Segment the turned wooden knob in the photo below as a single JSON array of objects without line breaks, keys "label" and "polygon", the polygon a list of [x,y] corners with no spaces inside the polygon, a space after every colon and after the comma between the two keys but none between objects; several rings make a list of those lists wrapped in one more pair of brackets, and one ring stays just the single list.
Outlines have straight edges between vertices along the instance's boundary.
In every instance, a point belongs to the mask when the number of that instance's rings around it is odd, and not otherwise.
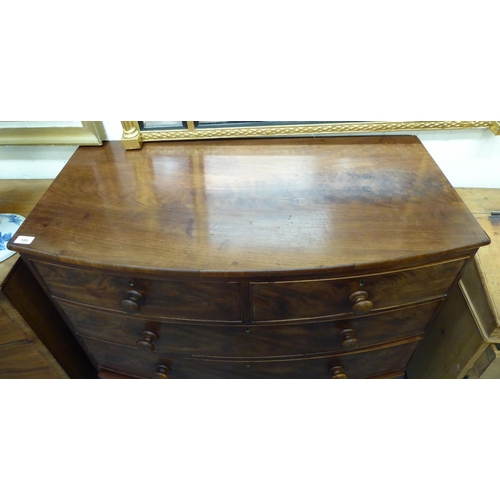
[{"label": "turned wooden knob", "polygon": [[168,366],[164,365],[157,365],[156,370],[153,374],[153,378],[158,379],[168,379],[168,374],[170,370]]},{"label": "turned wooden knob", "polygon": [[153,351],[155,350],[155,345],[154,347],[153,341],[158,339],[159,337],[156,333],[149,331],[144,331],[140,333],[142,334],[140,335],[143,337],[136,342],[136,346],[139,347]]},{"label": "turned wooden knob", "polygon": [[344,367],[339,366],[335,366],[329,369],[332,374],[332,379],[347,379],[347,375],[344,373],[343,368]]},{"label": "turned wooden knob", "polygon": [[345,349],[352,349],[358,346],[359,342],[359,340],[355,338],[354,339],[355,333],[356,332],[352,329],[345,329],[338,333],[343,339],[343,340],[341,344]]},{"label": "turned wooden knob", "polygon": [[140,292],[133,290],[128,290],[125,298],[119,302],[120,308],[124,311],[133,314],[139,313],[141,309],[141,306],[144,301],[144,296]]},{"label": "turned wooden knob", "polygon": [[368,293],[365,291],[358,291],[353,293],[349,296],[349,300],[354,304],[352,310],[355,315],[360,315],[365,314],[369,312],[373,309],[373,303],[368,300]]}]

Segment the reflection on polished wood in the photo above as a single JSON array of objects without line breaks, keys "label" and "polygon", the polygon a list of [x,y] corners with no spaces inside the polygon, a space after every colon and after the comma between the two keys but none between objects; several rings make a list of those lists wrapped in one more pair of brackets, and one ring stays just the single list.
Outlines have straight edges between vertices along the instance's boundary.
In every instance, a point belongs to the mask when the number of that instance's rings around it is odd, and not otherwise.
[{"label": "reflection on polished wood", "polygon": [[440,310],[478,248],[490,240],[416,137],[378,137],[212,141],[193,143],[146,144],[140,152],[125,152],[119,144],[109,143],[99,149],[81,148],[71,159],[17,233],[35,238],[30,245],[10,244],[10,248],[18,250],[102,376],[167,378],[214,377],[332,378],[332,373],[343,378],[388,377],[401,374],[436,313]]},{"label": "reflection on polished wood", "polygon": [[[140,154],[124,152],[117,143],[108,143],[98,150],[80,147],[23,228],[23,234],[36,237],[31,246],[12,246],[32,256],[57,255],[58,262],[119,269],[124,266],[142,272],[168,270],[172,272],[195,271],[202,275],[280,274],[289,272],[310,273],[371,268],[382,261],[390,268],[412,258],[424,263],[454,254],[458,247],[465,251],[490,241],[419,141],[413,137],[303,139],[154,144],[145,145]],[[140,180],[146,177],[150,180],[145,186]]]}]

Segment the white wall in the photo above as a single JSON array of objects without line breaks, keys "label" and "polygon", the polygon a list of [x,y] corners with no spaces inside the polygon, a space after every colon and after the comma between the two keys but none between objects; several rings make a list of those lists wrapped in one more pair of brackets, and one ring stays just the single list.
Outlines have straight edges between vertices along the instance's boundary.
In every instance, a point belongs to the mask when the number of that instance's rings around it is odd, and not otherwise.
[{"label": "white wall", "polygon": [[[54,179],[77,149],[75,146],[0,146],[0,179]],[[104,121],[103,123],[108,140],[120,140],[122,132],[121,121]]]},{"label": "white wall", "polygon": [[[500,188],[500,136],[495,136],[488,130],[459,130],[455,131],[424,131],[416,134],[453,185],[457,187],[469,187]],[[0,146],[0,179],[19,179],[54,178],[77,149],[72,146]],[[120,121],[103,121],[108,140],[120,140],[122,131]]]},{"label": "white wall", "polygon": [[56,176],[77,149],[77,146],[0,146],[0,179],[51,179]]},{"label": "white wall", "polygon": [[416,133],[428,151],[454,187],[461,187],[500,188],[500,135],[494,135],[490,130],[461,130],[457,131],[442,131],[422,132]]},{"label": "white wall", "polygon": [[121,122],[119,121],[103,121],[103,125],[105,129],[108,140],[112,141],[116,141],[121,139],[122,133],[122,129]]}]

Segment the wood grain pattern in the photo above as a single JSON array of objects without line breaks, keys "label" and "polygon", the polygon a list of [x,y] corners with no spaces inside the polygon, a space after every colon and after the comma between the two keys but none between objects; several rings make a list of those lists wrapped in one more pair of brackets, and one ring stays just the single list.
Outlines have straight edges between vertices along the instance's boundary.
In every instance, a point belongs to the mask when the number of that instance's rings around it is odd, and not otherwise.
[{"label": "wood grain pattern", "polygon": [[0,378],[5,379],[32,378],[69,378],[65,372],[47,350],[13,305],[0,289]]},{"label": "wood grain pattern", "polygon": [[[5,379],[34,378],[68,378],[68,376],[39,340],[37,336],[4,293],[4,288],[8,282],[20,256],[16,254],[0,263],[0,378]],[[26,217],[42,196],[52,181],[48,180],[25,181],[21,180],[1,180],[0,185],[0,213],[15,213]],[[36,304],[28,303],[32,308],[36,308]]]},{"label": "wood grain pattern", "polygon": [[28,338],[25,331],[20,327],[12,317],[11,313],[13,308],[3,293],[0,290],[0,346],[14,342],[22,341]]},{"label": "wood grain pattern", "polygon": [[154,349],[146,346],[146,350],[152,350],[156,353],[174,353],[186,355],[202,355],[216,357],[235,358],[299,356],[309,352],[321,353],[328,352],[346,352],[350,350],[342,345],[344,338],[340,333],[349,328],[354,331],[358,342],[355,348],[360,348],[389,342],[423,333],[429,319],[437,309],[438,301],[425,305],[393,311],[389,313],[348,320],[297,325],[283,325],[242,327],[206,326],[161,323],[153,320],[132,318],[101,312],[64,303],[60,304],[76,332],[87,337],[92,337],[133,347],[144,337],[143,332],[154,333],[158,338],[152,341]]},{"label": "wood grain pattern", "polygon": [[130,291],[141,294],[144,302],[132,313],[174,319],[210,320],[214,321],[241,322],[242,318],[241,305],[241,289],[239,283],[218,283],[186,281],[167,281],[102,274],[98,272],[34,262],[34,266],[41,275],[54,296],[65,299],[116,311],[131,312],[120,306],[120,302],[128,297],[127,292]]},{"label": "wood grain pattern", "polygon": [[380,268],[381,262],[396,269],[409,260],[435,262],[462,250],[466,252],[488,243],[489,239],[416,137],[375,137],[209,141],[190,143],[148,144],[139,152],[125,152],[119,143],[108,143],[100,148],[80,148],[49,188],[43,200],[33,211],[22,232],[36,238],[29,247],[11,244],[11,248],[33,256],[54,258],[63,263],[157,274],[195,272],[202,275],[277,275],[291,272],[312,273],[330,271],[344,274],[348,269]]},{"label": "wood grain pattern", "polygon": [[23,260],[19,259],[16,263],[13,271],[4,285],[3,292],[32,329],[68,375],[72,378],[95,378],[97,374],[94,368],[67,326]]},{"label": "wood grain pattern", "polygon": [[353,305],[349,299],[350,295],[358,291],[366,291],[370,301],[374,304],[373,311],[441,297],[445,295],[454,282],[457,275],[465,265],[465,259],[443,264],[384,274],[364,275],[355,278],[314,281],[255,283],[251,285],[252,289],[253,318],[255,322],[325,317],[340,315],[353,314]]},{"label": "wood grain pattern", "polygon": [[76,152],[22,227],[23,235],[36,237],[29,246],[9,245],[35,266],[38,279],[54,300],[101,374],[113,372],[134,377],[159,378],[270,378],[385,377],[401,373],[436,310],[463,273],[464,265],[489,239],[416,137],[380,137],[283,139],[146,145],[140,152],[124,152],[120,144],[108,144],[98,149],[81,148]]},{"label": "wood grain pattern", "polygon": [[[0,183],[0,213],[13,213],[27,217],[33,208],[43,195],[52,182],[52,180],[33,180],[29,181],[23,180],[2,180]],[[4,261],[0,263],[0,285],[2,284],[15,262],[19,256],[15,254]]]},{"label": "wood grain pattern", "polygon": [[152,378],[159,365],[167,366],[169,370],[168,379],[183,378],[310,378],[318,379],[331,378],[330,367],[341,366],[348,378],[360,378],[381,375],[385,373],[403,370],[421,337],[414,338],[380,349],[368,350],[353,354],[323,357],[296,359],[285,359],[281,361],[224,361],[209,359],[190,359],[165,356],[159,353],[149,353],[130,347],[90,338],[82,339],[91,351],[98,366],[110,371],[141,378]]},{"label": "wood grain pattern", "polygon": [[0,349],[0,379],[30,379],[34,378],[47,379],[53,379],[62,378],[60,374],[49,364],[36,343],[29,342],[21,345],[13,345]]},{"label": "wood grain pattern", "polygon": [[34,181],[18,180],[1,180],[1,187],[0,208],[0,213],[13,213],[27,217],[33,208],[42,197],[52,182],[52,180],[38,180]]},{"label": "wood grain pattern", "polygon": [[483,214],[490,215],[492,211],[498,211],[500,206],[500,189],[490,188],[457,188],[456,190],[459,195],[473,214]]}]

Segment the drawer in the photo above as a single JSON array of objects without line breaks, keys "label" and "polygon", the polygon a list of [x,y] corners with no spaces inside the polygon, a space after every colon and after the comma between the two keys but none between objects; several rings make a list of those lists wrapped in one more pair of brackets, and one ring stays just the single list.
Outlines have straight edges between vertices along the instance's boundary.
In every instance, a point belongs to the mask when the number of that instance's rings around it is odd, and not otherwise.
[{"label": "drawer", "polygon": [[152,316],[171,319],[186,319],[225,322],[241,322],[241,287],[239,283],[211,282],[167,281],[153,279],[133,278],[104,274],[98,272],[38,262],[32,262],[54,297],[111,310],[144,316]]},{"label": "drawer", "polygon": [[337,367],[336,374],[343,374],[348,378],[365,378],[403,371],[420,338],[414,338],[402,343],[385,348],[367,350],[354,353],[335,356],[295,359],[286,359],[279,361],[226,361],[206,359],[186,359],[169,357],[160,353],[147,353],[135,348],[90,338],[81,337],[81,340],[92,354],[98,368],[140,378],[178,378],[291,378],[307,378],[311,379],[332,378],[332,368]]},{"label": "drawer", "polygon": [[241,326],[208,326],[171,324],[139,318],[131,318],[120,315],[106,313],[65,303],[59,304],[72,324],[73,328],[78,334],[139,348],[145,351],[189,355],[203,355],[222,358],[265,358],[285,356],[298,356],[306,354],[330,352],[346,352],[368,346],[390,342],[422,333],[440,303],[433,302],[418,306],[367,316],[338,321],[321,323],[240,327]]},{"label": "drawer", "polygon": [[440,264],[394,272],[337,279],[302,281],[263,282],[251,284],[252,320],[256,322],[319,318],[344,315],[360,314],[419,302],[445,296],[468,259],[461,259]]}]

